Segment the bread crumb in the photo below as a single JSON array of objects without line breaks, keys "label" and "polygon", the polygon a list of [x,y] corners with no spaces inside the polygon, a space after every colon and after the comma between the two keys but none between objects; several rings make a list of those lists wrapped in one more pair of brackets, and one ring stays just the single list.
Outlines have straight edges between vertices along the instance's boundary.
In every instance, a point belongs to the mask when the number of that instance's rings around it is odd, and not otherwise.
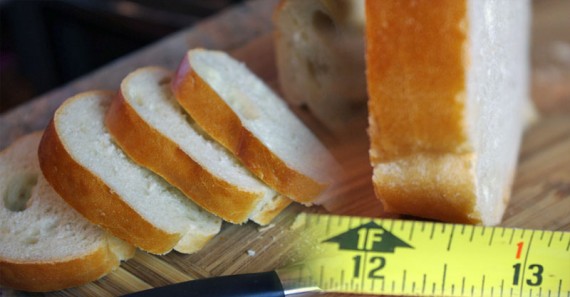
[{"label": "bread crumb", "polygon": [[306,214],[301,213],[296,216],[295,220],[292,224],[289,229],[292,231],[296,230],[305,225],[306,218]]},{"label": "bread crumb", "polygon": [[247,254],[251,257],[255,256],[256,255],[256,251],[251,249],[248,249],[247,252]]},{"label": "bread crumb", "polygon": [[275,224],[273,223],[265,226],[261,226],[258,228],[258,232],[264,232],[275,227]]}]

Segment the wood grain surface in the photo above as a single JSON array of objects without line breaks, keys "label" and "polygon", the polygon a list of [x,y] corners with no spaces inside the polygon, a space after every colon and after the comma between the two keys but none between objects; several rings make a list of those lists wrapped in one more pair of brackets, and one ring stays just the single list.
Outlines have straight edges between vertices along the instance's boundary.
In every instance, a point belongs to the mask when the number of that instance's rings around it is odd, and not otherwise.
[{"label": "wood grain surface", "polygon": [[[570,1],[546,0],[535,3],[533,30],[533,98],[542,115],[539,121],[525,132],[511,201],[504,217],[503,226],[549,230],[570,230],[570,52],[569,21],[561,11],[570,11]],[[272,34],[271,16],[277,0],[259,0],[245,3],[106,66],[61,88],[57,89],[0,116],[0,150],[23,134],[44,128],[61,102],[75,93],[92,89],[116,89],[124,76],[138,67],[150,65],[160,65],[174,70],[187,49],[197,47],[225,50],[244,62],[270,85],[277,90]],[[212,276],[273,270],[295,260],[292,248],[295,244],[290,226],[297,214],[307,208],[293,204],[266,229],[249,222],[241,226],[224,224],[222,232],[201,251],[192,255],[185,255],[174,252],[164,256],[155,256],[139,251],[134,258],[124,263],[114,272],[98,281],[79,287],[46,294],[56,296],[113,296],[178,282]],[[374,196],[371,184],[371,168],[368,162],[368,142],[364,126],[355,128],[350,137],[335,140],[305,109],[292,107],[297,114],[327,145],[345,168],[346,175],[326,207],[334,213],[374,217],[387,216]],[[0,294],[25,294],[3,289]]]}]

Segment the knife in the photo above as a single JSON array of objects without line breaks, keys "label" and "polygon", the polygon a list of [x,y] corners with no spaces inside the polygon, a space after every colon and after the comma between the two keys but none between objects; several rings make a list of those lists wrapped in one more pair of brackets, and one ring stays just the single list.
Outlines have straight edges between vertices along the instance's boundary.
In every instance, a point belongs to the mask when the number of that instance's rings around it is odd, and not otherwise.
[{"label": "knife", "polygon": [[194,280],[190,281],[146,290],[130,294],[123,296],[134,297],[158,297],[156,296],[183,297],[205,296],[212,297],[278,297],[293,296],[297,297],[306,296],[310,296],[322,292],[318,287],[305,285],[298,281],[298,277],[293,275],[294,270],[285,269],[267,272],[224,276]]}]

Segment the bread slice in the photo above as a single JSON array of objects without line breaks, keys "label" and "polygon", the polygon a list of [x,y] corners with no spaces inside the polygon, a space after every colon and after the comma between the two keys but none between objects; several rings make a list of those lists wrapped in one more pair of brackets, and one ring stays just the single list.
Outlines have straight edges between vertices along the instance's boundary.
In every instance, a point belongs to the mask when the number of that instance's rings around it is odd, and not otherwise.
[{"label": "bread slice", "polygon": [[371,141],[370,159],[374,169],[373,180],[376,193],[388,211],[448,221],[492,225],[499,223],[510,195],[523,126],[523,111],[528,101],[528,61],[529,1],[449,0],[445,1],[367,1],[367,77],[369,96],[369,133]]},{"label": "bread slice", "polygon": [[52,291],[80,285],[102,277],[119,266],[121,260],[125,260],[134,256],[135,248],[90,223],[65,203],[44,178],[39,167],[37,153],[38,145],[42,135],[40,131],[22,137],[0,154],[0,222],[0,284],[20,290],[33,291]]},{"label": "bread slice", "polygon": [[359,120],[366,121],[366,90],[364,44],[364,31],[365,21],[364,0],[282,0],[274,13],[276,57],[280,87],[285,99],[294,104],[307,106],[316,117],[330,130],[338,134],[347,133]]},{"label": "bread slice", "polygon": [[63,198],[80,213],[92,222],[111,232],[116,236],[146,251],[157,254],[163,254],[173,249],[185,253],[190,253],[198,250],[212,237],[220,231],[221,220],[201,209],[183,196],[180,192],[158,176],[132,162],[113,142],[104,125],[104,118],[112,99],[112,94],[105,92],[88,92],[79,94],[69,99],[58,109],[44,134],[39,150],[40,166],[46,178]]},{"label": "bread slice", "polygon": [[229,150],[254,174],[260,179],[283,195],[301,203],[310,204],[333,182],[333,176],[336,172],[335,161],[319,141],[288,108],[285,102],[281,99],[243,65],[223,52],[195,49],[188,52],[181,64],[172,85],[175,97],[182,106],[205,131]]},{"label": "bread slice", "polygon": [[220,145],[205,134],[182,109],[173,97],[170,87],[172,73],[164,69],[156,67],[146,67],[133,72],[123,80],[119,94],[113,101],[106,117],[106,125],[117,144],[136,162],[158,174],[182,191],[187,196],[203,208],[229,222],[242,223],[250,218],[262,225],[267,224],[291,202],[259,181]]}]

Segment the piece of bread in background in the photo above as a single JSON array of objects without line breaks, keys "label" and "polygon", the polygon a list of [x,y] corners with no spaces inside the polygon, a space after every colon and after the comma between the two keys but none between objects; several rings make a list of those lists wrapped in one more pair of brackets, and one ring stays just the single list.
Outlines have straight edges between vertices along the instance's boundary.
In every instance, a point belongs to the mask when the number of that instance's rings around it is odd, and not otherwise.
[{"label": "piece of bread in background", "polygon": [[370,159],[374,168],[373,181],[376,193],[388,211],[452,222],[494,224],[500,222],[510,196],[524,121],[523,111],[528,100],[530,2],[526,0],[515,1],[464,0],[412,1],[389,1],[367,0],[367,74],[369,97],[369,133],[371,141]]},{"label": "piece of bread in background", "polygon": [[339,174],[336,162],[327,150],[312,133],[288,108],[286,103],[241,63],[222,52],[196,49],[189,51],[185,56],[172,83],[173,91],[177,100],[203,130],[229,150],[256,176],[277,191],[295,201],[310,205],[334,183],[335,174]]},{"label": "piece of bread in background", "polygon": [[[0,285],[20,290],[33,291],[52,291],[77,286],[99,279],[119,266],[121,260],[126,260],[134,256],[135,248],[90,223],[66,203],[51,187],[42,175],[38,162],[38,145],[42,136],[39,131],[22,137],[0,153],[0,190],[2,188],[0,206]],[[81,194],[77,192],[77,199],[82,199]]]},{"label": "piece of bread in background", "polygon": [[250,218],[261,225],[267,224],[292,201],[270,189],[256,178],[235,159],[233,155],[206,134],[184,111],[173,96],[170,86],[173,73],[159,67],[145,67],[132,72],[123,80],[118,96],[114,99],[106,116],[106,126],[115,141],[129,157],[139,164],[158,174],[182,191],[190,199],[208,211],[231,223],[243,223]]},{"label": "piece of bread in background", "polygon": [[63,199],[89,220],[122,239],[146,251],[157,254],[164,254],[173,249],[185,253],[192,253],[203,247],[208,240],[218,233],[221,227],[221,220],[198,207],[175,188],[153,173],[135,164],[113,142],[104,125],[104,118],[113,97],[113,93],[93,91],[79,94],[67,100],[58,108],[41,141],[39,151],[40,166],[46,178]]},{"label": "piece of bread in background", "polygon": [[336,134],[346,134],[353,127],[366,122],[366,90],[364,44],[364,29],[365,23],[364,0],[282,0],[274,15],[274,22],[276,27],[275,38],[277,65],[280,86],[286,100],[297,105],[306,104],[312,113],[330,130]]}]

